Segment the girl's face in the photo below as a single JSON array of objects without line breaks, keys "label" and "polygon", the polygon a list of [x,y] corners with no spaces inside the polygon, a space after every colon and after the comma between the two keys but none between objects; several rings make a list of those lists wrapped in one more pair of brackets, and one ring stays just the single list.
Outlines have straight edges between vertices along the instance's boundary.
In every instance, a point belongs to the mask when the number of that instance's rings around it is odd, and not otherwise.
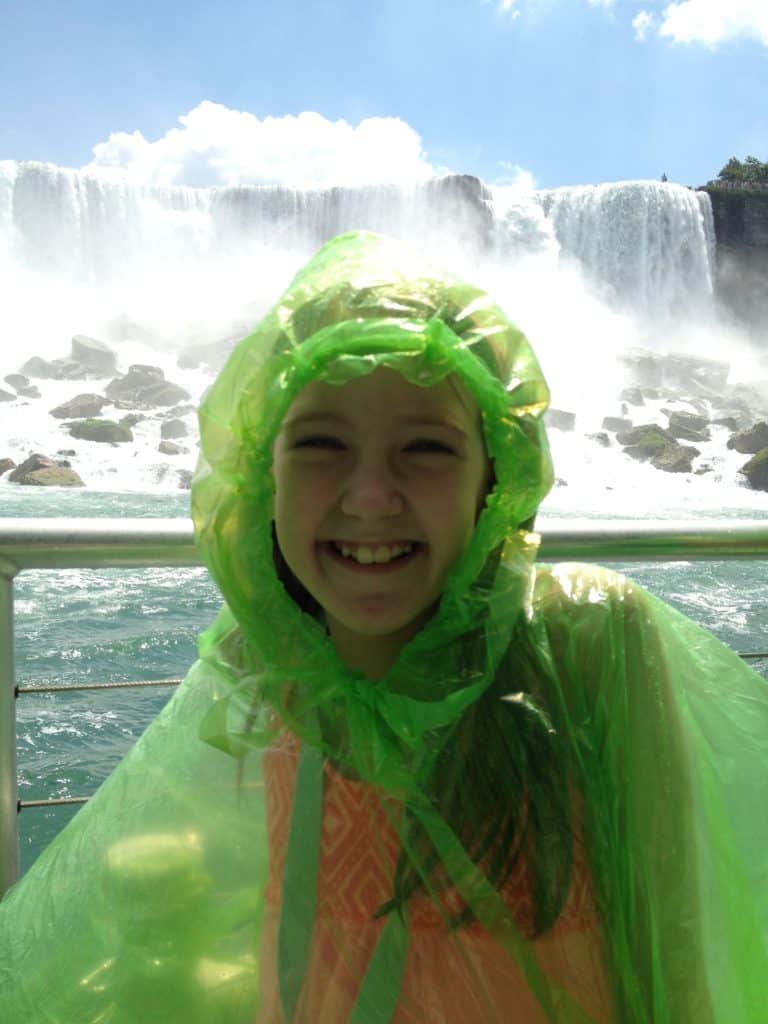
[{"label": "girl's face", "polygon": [[372,676],[383,674],[396,659],[398,651],[430,617],[443,589],[447,574],[469,541],[490,480],[490,466],[485,453],[477,404],[456,384],[446,380],[431,388],[420,388],[386,367],[339,387],[315,381],[302,390],[289,409],[274,447],[276,533],[282,553],[292,572],[325,611],[327,625],[342,660]]}]

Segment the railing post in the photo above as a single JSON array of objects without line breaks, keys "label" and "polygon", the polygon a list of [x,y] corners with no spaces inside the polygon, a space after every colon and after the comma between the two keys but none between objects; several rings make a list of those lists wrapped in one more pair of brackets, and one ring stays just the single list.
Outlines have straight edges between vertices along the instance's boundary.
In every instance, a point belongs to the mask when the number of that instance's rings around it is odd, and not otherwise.
[{"label": "railing post", "polygon": [[18,832],[16,740],[13,599],[14,577],[19,569],[13,562],[0,556],[0,897],[19,877],[19,851]]}]

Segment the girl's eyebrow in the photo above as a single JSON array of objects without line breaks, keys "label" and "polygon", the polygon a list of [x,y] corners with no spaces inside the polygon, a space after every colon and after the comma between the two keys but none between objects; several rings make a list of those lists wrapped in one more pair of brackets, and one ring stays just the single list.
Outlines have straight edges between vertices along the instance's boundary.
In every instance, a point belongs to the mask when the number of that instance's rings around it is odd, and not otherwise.
[{"label": "girl's eyebrow", "polygon": [[310,411],[289,418],[285,420],[283,426],[290,427],[301,425],[313,421],[333,421],[341,423],[349,422],[341,415],[333,412],[317,411]]},{"label": "girl's eyebrow", "polygon": [[[439,416],[416,415],[404,417],[401,422],[405,425],[413,427],[435,427],[447,429],[466,438],[468,433],[451,418]],[[349,424],[349,420],[341,414],[328,411],[321,411],[317,410],[304,413],[292,417],[284,422],[285,428],[292,428],[316,421]]]}]

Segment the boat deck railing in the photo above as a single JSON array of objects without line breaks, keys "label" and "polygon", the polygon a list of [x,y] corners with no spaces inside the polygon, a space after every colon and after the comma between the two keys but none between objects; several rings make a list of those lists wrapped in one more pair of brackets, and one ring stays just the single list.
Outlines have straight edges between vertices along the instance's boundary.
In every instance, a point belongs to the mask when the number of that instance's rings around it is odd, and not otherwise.
[{"label": "boat deck railing", "polygon": [[[39,570],[175,567],[193,567],[202,564],[194,544],[191,522],[185,519],[62,519],[0,518],[0,895],[18,878],[19,869],[18,813],[23,809],[86,802],[87,795],[23,801],[18,800],[17,765],[16,699],[45,692],[118,689],[178,684],[178,679],[60,685],[16,685],[14,659],[14,580],[22,571]],[[552,519],[539,522],[542,539],[540,558],[544,561],[644,562],[768,558],[768,519],[748,520],[649,521]],[[768,650],[739,652],[743,658],[767,658]]]}]

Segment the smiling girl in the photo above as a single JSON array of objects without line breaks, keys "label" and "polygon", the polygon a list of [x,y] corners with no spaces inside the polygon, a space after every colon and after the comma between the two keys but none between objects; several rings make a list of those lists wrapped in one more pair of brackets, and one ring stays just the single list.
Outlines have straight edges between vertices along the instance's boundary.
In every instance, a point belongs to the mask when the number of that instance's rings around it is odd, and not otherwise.
[{"label": "smiling girl", "polygon": [[130,755],[0,907],[0,1020],[20,1021],[210,1024],[509,1024],[764,1024],[768,970],[766,747],[768,707],[767,685],[716,640],[620,575],[586,565],[537,566],[533,517],[553,479],[542,419],[549,395],[528,342],[486,295],[389,239],[356,232],[332,241],[301,271],[277,305],[235,351],[201,407],[201,458],[193,486],[193,513],[201,552],[228,603],[200,643],[200,662]]}]

